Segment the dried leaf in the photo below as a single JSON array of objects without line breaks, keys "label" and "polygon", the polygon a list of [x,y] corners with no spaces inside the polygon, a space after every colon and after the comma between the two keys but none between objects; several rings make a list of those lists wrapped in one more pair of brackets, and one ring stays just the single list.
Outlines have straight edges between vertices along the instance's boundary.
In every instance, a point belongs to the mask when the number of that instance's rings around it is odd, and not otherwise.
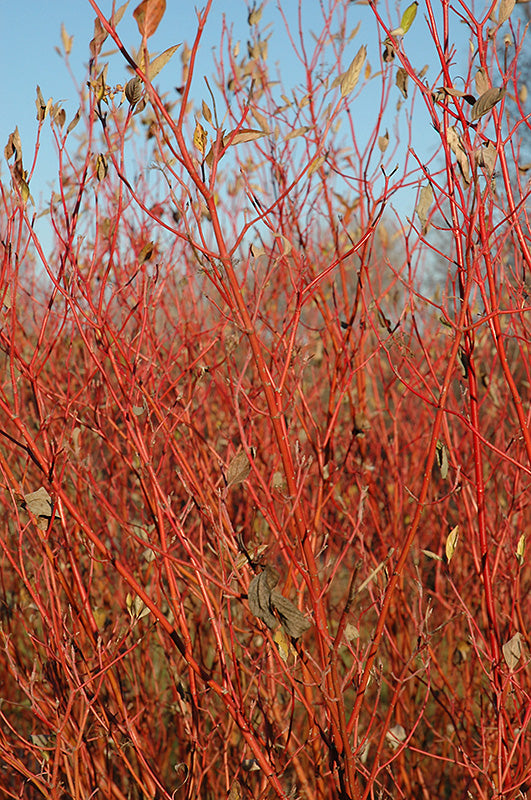
[{"label": "dried leaf", "polygon": [[511,639],[502,646],[502,650],[505,661],[510,670],[515,670],[521,657],[522,653],[521,634],[518,632],[513,635]]},{"label": "dried leaf", "polygon": [[310,166],[308,170],[308,176],[312,175],[315,172],[322,166],[326,159],[326,157],[324,156],[320,156],[314,160]]},{"label": "dried leaf", "polygon": [[526,84],[521,84],[519,89],[518,92],[518,97],[521,103],[525,105],[528,95],[528,90]]},{"label": "dried leaf", "polygon": [[226,800],[241,800],[242,796],[242,792],[240,783],[236,779],[232,784],[228,795]]},{"label": "dried leaf", "polygon": [[403,726],[399,724],[395,724],[393,727],[388,730],[386,734],[386,738],[392,750],[396,750],[406,738],[406,732]]},{"label": "dried leaf", "polygon": [[52,498],[44,487],[40,487],[37,491],[24,495],[24,499],[23,506],[27,509],[37,518],[41,517],[48,520],[51,518],[53,505]]},{"label": "dried leaf", "polygon": [[64,51],[66,55],[69,55],[71,51],[74,37],[67,34],[65,27],[63,23],[61,23],[61,37]]},{"label": "dried leaf", "polygon": [[471,649],[471,645],[465,640],[460,640],[456,646],[452,657],[452,661],[454,666],[458,666],[468,660]]},{"label": "dried leaf", "polygon": [[483,93],[472,108],[471,115],[471,120],[475,121],[487,113],[502,99],[506,92],[505,88],[492,87]]},{"label": "dried leaf", "polygon": [[518,541],[516,550],[515,555],[518,562],[519,566],[523,566],[525,558],[526,534],[521,534]]},{"label": "dried leaf", "polygon": [[359,79],[366,57],[366,46],[362,45],[347,70],[342,77],[340,86],[342,97],[346,97],[355,87]]},{"label": "dried leaf", "polygon": [[79,121],[80,117],[80,111],[78,108],[78,110],[69,124],[67,128],[66,133],[69,134],[77,125]]},{"label": "dried leaf", "polygon": [[271,567],[267,565],[266,569],[254,578],[249,585],[248,594],[248,602],[251,613],[256,617],[264,622],[269,628],[273,629],[277,627],[279,623],[277,619],[272,612],[270,603],[271,599],[271,594],[279,579],[278,573]]},{"label": "dried leaf", "polygon": [[307,126],[303,126],[293,130],[285,137],[285,141],[295,138],[299,136],[303,135],[311,129]]},{"label": "dried leaf", "polygon": [[416,212],[421,222],[424,235],[429,228],[428,219],[428,212],[433,202],[434,197],[432,188],[430,184],[423,186],[420,192],[419,200],[416,207]]},{"label": "dried leaf", "polygon": [[108,170],[108,164],[106,156],[102,154],[99,154],[96,161],[96,176],[98,181],[100,182],[106,177]]},{"label": "dried leaf", "polygon": [[461,138],[455,126],[449,126],[447,130],[447,141],[452,151],[455,155],[461,171],[461,173],[466,183],[470,183],[470,178],[468,158],[463,146]]},{"label": "dried leaf", "polygon": [[94,35],[89,46],[92,58],[96,60],[101,50],[101,48],[108,35],[101,23],[100,19],[96,16],[94,23]]},{"label": "dried leaf", "polygon": [[384,50],[382,56],[384,63],[389,63],[393,61],[395,57],[395,52],[394,47],[392,41],[387,37],[384,43]]},{"label": "dried leaf", "polygon": [[136,75],[128,81],[125,87],[125,95],[128,102],[133,106],[140,101],[143,93],[143,81]]},{"label": "dried leaf", "polygon": [[150,260],[153,254],[154,250],[154,244],[152,240],[143,246],[138,255],[138,264],[141,265]]},{"label": "dried leaf", "polygon": [[396,75],[396,85],[399,89],[405,99],[407,99],[408,93],[407,89],[409,76],[404,68],[398,68]]},{"label": "dried leaf", "polygon": [[455,552],[457,546],[459,535],[459,525],[456,525],[449,533],[446,541],[445,550],[446,558],[448,564],[450,562]]},{"label": "dried leaf", "polygon": [[475,81],[476,89],[477,93],[481,96],[488,90],[489,86],[488,76],[486,71],[483,67],[477,70],[475,77]]},{"label": "dried leaf", "polygon": [[509,19],[511,15],[515,5],[515,0],[501,0],[499,8],[498,17],[498,25],[501,25]]},{"label": "dried leaf", "polygon": [[448,451],[446,445],[442,442],[438,440],[436,447],[436,456],[438,465],[443,479],[447,479],[449,465],[448,460]]},{"label": "dried leaf", "polygon": [[193,140],[194,145],[201,153],[204,157],[208,137],[207,133],[201,124],[197,121],[194,133]]},{"label": "dried leaf", "polygon": [[167,49],[153,60],[149,65],[148,76],[151,82],[155,78],[169,61],[180,46],[180,43]]},{"label": "dried leaf", "polygon": [[228,466],[226,477],[227,487],[241,483],[247,478],[250,473],[251,467],[250,462],[245,451],[242,450],[233,457]]},{"label": "dried leaf", "polygon": [[212,125],[212,114],[209,107],[208,106],[204,100],[202,102],[202,111],[204,119],[211,125]]},{"label": "dried leaf", "polygon": [[294,638],[299,638],[307,629],[311,627],[311,623],[291,601],[283,596],[280,592],[275,589],[271,592],[270,604],[278,613],[283,628],[288,635]]},{"label": "dried leaf", "polygon": [[290,650],[290,643],[288,638],[286,634],[282,628],[278,628],[273,635],[273,639],[277,646],[280,655],[283,661],[287,662]]},{"label": "dried leaf", "polygon": [[255,7],[253,6],[248,15],[248,22],[249,26],[253,26],[259,23],[261,19],[263,11],[263,4],[259,5],[261,6]]},{"label": "dried leaf", "polygon": [[129,3],[129,0],[117,9],[115,13],[111,15],[110,22],[113,27],[117,26],[123,17]]},{"label": "dried leaf", "polygon": [[141,36],[147,39],[153,35],[161,21],[166,9],[166,0],[143,0],[133,12],[133,16],[136,21]]},{"label": "dried leaf", "polygon": [[384,153],[388,146],[389,142],[389,134],[387,130],[386,129],[386,133],[382,136],[378,136],[378,146],[381,152]]},{"label": "dried leaf", "polygon": [[256,140],[266,135],[266,134],[263,130],[247,129],[239,129],[235,133],[229,132],[224,138],[227,145],[235,145]]},{"label": "dried leaf", "polygon": [[477,166],[482,167],[486,170],[489,177],[490,177],[494,174],[497,155],[497,151],[496,147],[492,141],[483,142],[481,146],[474,151],[474,158]]}]

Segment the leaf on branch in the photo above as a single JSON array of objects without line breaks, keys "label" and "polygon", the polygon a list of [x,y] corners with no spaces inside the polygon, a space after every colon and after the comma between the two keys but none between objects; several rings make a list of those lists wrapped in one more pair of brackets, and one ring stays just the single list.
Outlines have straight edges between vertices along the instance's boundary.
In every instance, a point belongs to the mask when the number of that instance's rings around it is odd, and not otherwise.
[{"label": "leaf on branch", "polygon": [[381,152],[384,153],[388,146],[389,142],[389,134],[387,129],[384,135],[378,137],[378,146]]},{"label": "leaf on branch", "polygon": [[488,76],[486,71],[483,67],[478,69],[475,75],[475,81],[476,89],[477,93],[481,96],[488,90],[489,86]]},{"label": "leaf on branch", "polygon": [[263,10],[263,2],[259,7],[254,6],[249,12],[248,17],[248,23],[250,27],[257,25],[260,21],[262,16]]},{"label": "leaf on branch", "polygon": [[396,75],[396,86],[399,88],[405,100],[408,96],[408,82],[409,76],[404,68],[398,68]]},{"label": "leaf on branch", "polygon": [[492,87],[483,93],[475,103],[471,112],[471,120],[476,121],[491,110],[504,96],[506,92],[505,88]]},{"label": "leaf on branch", "polygon": [[137,261],[139,266],[143,265],[145,263],[150,260],[153,254],[154,250],[154,244],[152,240],[143,246],[138,255]]},{"label": "leaf on branch", "polygon": [[450,532],[447,538],[445,548],[445,552],[447,563],[451,561],[456,549],[459,537],[459,525],[456,525]]},{"label": "leaf on branch", "polygon": [[477,166],[484,168],[489,176],[490,177],[494,174],[497,155],[497,151],[496,147],[492,141],[483,142],[481,146],[474,151],[474,158]]},{"label": "leaf on branch", "polygon": [[180,46],[180,43],[167,49],[162,53],[150,62],[148,70],[148,76],[151,82],[155,78],[169,61]]},{"label": "leaf on branch", "polygon": [[128,0],[124,4],[117,9],[114,14],[111,15],[110,19],[110,23],[113,27],[117,26],[123,17],[129,3],[129,0]]},{"label": "leaf on branch", "polygon": [[389,63],[393,61],[395,57],[395,52],[392,40],[386,37],[384,44],[384,50],[382,56],[384,63]]},{"label": "leaf on branch", "polygon": [[433,202],[434,198],[433,191],[431,185],[427,184],[421,189],[418,203],[416,207],[416,212],[421,222],[424,235],[429,228],[428,219],[428,212]]},{"label": "leaf on branch", "polygon": [[65,28],[64,23],[61,23],[61,38],[63,46],[64,51],[66,55],[69,55],[71,51],[74,37],[68,35]]},{"label": "leaf on branch", "polygon": [[313,161],[308,170],[308,176],[310,176],[315,172],[322,166],[326,159],[326,157],[324,156],[319,156]]},{"label": "leaf on branch", "polygon": [[449,465],[448,460],[448,451],[446,445],[442,442],[438,440],[436,447],[436,456],[439,469],[441,473],[442,478],[445,479],[447,478]]},{"label": "leaf on branch", "polygon": [[136,75],[128,81],[125,87],[125,95],[127,100],[130,104],[132,106],[136,105],[140,100],[142,96],[143,92],[143,81]]},{"label": "leaf on branch", "polygon": [[278,628],[273,635],[273,639],[277,646],[280,656],[284,662],[288,662],[287,661],[290,651],[291,646],[288,638],[286,634],[282,628]]},{"label": "leaf on branch", "polygon": [[229,464],[226,477],[227,487],[241,483],[249,476],[251,468],[250,462],[244,450],[242,450],[233,457]]},{"label": "leaf on branch", "polygon": [[96,59],[101,51],[102,46],[106,39],[108,34],[103,27],[100,19],[96,16],[94,23],[94,35],[89,46],[92,59]]},{"label": "leaf on branch", "polygon": [[402,35],[405,35],[411,27],[416,16],[418,7],[418,2],[415,0],[404,12],[401,20],[400,27],[402,30]]},{"label": "leaf on branch", "polygon": [[67,127],[66,133],[69,134],[77,125],[79,121],[80,117],[80,109],[78,109],[78,110]]},{"label": "leaf on branch", "polygon": [[517,666],[522,654],[521,634],[517,631],[511,639],[502,646],[502,650],[505,661],[510,670],[514,670]]},{"label": "leaf on branch", "polygon": [[462,144],[462,140],[455,126],[450,126],[447,130],[447,141],[458,162],[463,178],[467,184],[470,183],[470,177],[468,157]]},{"label": "leaf on branch", "polygon": [[362,45],[347,70],[341,78],[340,87],[342,97],[346,97],[355,87],[358,82],[366,57],[366,46]]},{"label": "leaf on branch", "polygon": [[291,131],[284,139],[286,141],[300,136],[303,135],[311,129],[307,126],[303,126],[298,128]]},{"label": "leaf on branch", "polygon": [[227,145],[235,145],[256,140],[266,135],[265,131],[253,129],[239,129],[234,134],[230,132],[224,137],[224,139]]},{"label": "leaf on branch", "polygon": [[205,120],[206,121],[211,125],[213,124],[212,117],[212,113],[210,109],[204,100],[202,102],[202,113]]},{"label": "leaf on branch", "polygon": [[207,133],[201,124],[197,121],[194,133],[193,140],[194,145],[201,153],[204,157],[208,137]]},{"label": "leaf on branch", "polygon": [[234,780],[232,784],[228,795],[226,800],[242,800],[242,793],[241,786],[238,780]]},{"label": "leaf on branch", "polygon": [[98,154],[96,162],[96,176],[99,183],[106,177],[108,170],[108,162],[106,156],[103,154]]},{"label": "leaf on branch", "polygon": [[498,25],[500,26],[509,19],[515,6],[515,0],[501,0],[499,8],[498,17]]},{"label": "leaf on branch", "polygon": [[[310,622],[291,601],[286,598],[275,588],[279,580],[278,572],[273,568],[269,566],[251,581],[248,592],[248,599],[249,607],[254,616],[263,621],[271,629],[278,628],[279,620],[285,633],[294,638],[298,638],[311,626]],[[276,611],[277,617],[272,611]]]},{"label": "leaf on branch", "polygon": [[406,738],[406,732],[403,726],[399,724],[395,724],[394,726],[387,731],[386,736],[387,741],[392,750],[396,750]]},{"label": "leaf on branch", "polygon": [[516,550],[515,555],[519,566],[523,566],[525,559],[526,535],[522,533],[518,541]]},{"label": "leaf on branch", "polygon": [[136,8],[133,13],[133,16],[136,21],[139,31],[142,37],[147,39],[153,35],[157,29],[164,14],[166,9],[166,0],[143,0]]},{"label": "leaf on branch", "polygon": [[[37,491],[24,495],[22,506],[32,513],[37,519],[37,527],[42,530],[46,530],[52,516],[53,502],[51,497],[44,487],[40,487]],[[58,517],[57,510],[54,516]]]}]

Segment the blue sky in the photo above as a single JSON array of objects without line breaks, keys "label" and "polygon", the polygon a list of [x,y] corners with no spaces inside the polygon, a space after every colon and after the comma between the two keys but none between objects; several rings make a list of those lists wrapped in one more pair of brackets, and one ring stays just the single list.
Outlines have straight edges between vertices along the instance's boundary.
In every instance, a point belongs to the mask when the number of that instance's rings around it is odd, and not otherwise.
[{"label": "blue sky", "polygon": [[[95,14],[88,0],[16,0],[0,0],[0,67],[2,76],[2,113],[0,117],[0,141],[2,148],[0,173],[5,180],[8,174],[3,152],[8,136],[17,124],[21,135],[25,169],[30,168],[35,146],[37,128],[35,100],[37,83],[46,101],[50,96],[65,107],[67,124],[76,112],[78,105],[75,85],[85,81]],[[213,50],[219,46],[222,15],[234,26],[234,35],[245,49],[248,36],[247,5],[244,0],[214,0],[203,41],[198,74],[211,76],[213,72]],[[167,0],[167,9],[162,23],[150,42],[150,52],[159,52],[174,44],[185,41],[191,45],[196,29],[195,5],[187,0]],[[269,50],[269,62],[278,63],[287,89],[301,81],[303,74],[289,44],[276,0],[270,0],[265,6],[262,22],[271,25],[272,35]],[[47,121],[43,129],[37,168],[30,187],[38,208],[42,208],[56,181],[57,169],[55,152]],[[352,44],[353,56],[362,43],[367,44],[369,61],[378,70],[379,48],[375,21],[369,6],[344,1],[348,4],[349,21],[352,28],[360,21],[361,28]],[[408,56],[417,68],[434,61],[421,5],[407,44]],[[321,29],[320,0],[301,0],[303,32],[312,46],[310,31]],[[131,50],[139,45],[139,34],[132,13],[139,0],[132,0],[118,28],[123,42]],[[374,118],[374,93],[365,90],[356,102],[356,123],[360,129]],[[181,64],[178,53],[171,65],[166,66],[159,78],[170,89],[179,83]],[[129,76],[120,55],[110,62],[108,84],[125,83]],[[61,46],[61,22],[74,40],[69,62],[72,75],[55,48]],[[284,0],[282,6],[293,31],[298,32],[298,0]],[[407,1],[399,4],[390,4],[386,12],[384,2],[378,6],[384,18],[389,14],[393,24],[398,25]],[[101,0],[100,7],[109,17],[112,6],[111,0]],[[394,86],[389,113],[393,112],[400,93]],[[463,27],[455,25],[456,36],[461,37],[466,52],[467,44],[463,37]],[[426,142],[430,141],[430,125],[426,125]],[[108,39],[103,49],[110,48]]]}]

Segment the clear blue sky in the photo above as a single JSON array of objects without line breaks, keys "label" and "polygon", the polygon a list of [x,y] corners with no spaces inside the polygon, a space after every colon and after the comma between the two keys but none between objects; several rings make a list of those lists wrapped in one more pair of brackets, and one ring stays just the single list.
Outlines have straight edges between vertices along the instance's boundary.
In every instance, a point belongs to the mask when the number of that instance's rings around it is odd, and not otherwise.
[{"label": "clear blue sky", "polygon": [[[46,101],[51,95],[55,103],[60,100],[66,112],[67,125],[76,112],[78,105],[74,81],[80,85],[85,79],[95,14],[87,0],[0,0],[0,70],[2,75],[0,127],[1,161],[0,173],[6,180],[8,173],[3,152],[9,133],[18,125],[22,141],[25,169],[29,168],[34,151],[37,128],[35,100],[37,83]],[[248,36],[247,5],[243,0],[214,0],[203,43],[199,72],[211,76],[213,72],[212,48],[219,47],[222,14],[234,27],[234,34],[245,49]],[[178,42],[192,42],[196,29],[195,3],[186,0],[167,0],[166,14],[157,32],[150,40],[150,52],[159,52]],[[262,23],[270,24],[273,32],[269,49],[269,63],[279,63],[287,89],[298,84],[303,77],[288,41],[276,0],[270,0],[265,6]],[[43,130],[37,170],[30,187],[38,209],[46,202],[57,176],[56,156],[47,121]],[[369,58],[374,70],[378,69],[378,43],[373,15],[368,6],[349,3],[349,18],[352,29],[361,19],[361,29],[352,44],[353,56],[362,43],[367,45]],[[421,3],[415,25],[408,37],[407,50],[410,59],[419,69],[425,64],[434,62]],[[118,30],[125,45],[130,49],[139,46],[139,34],[132,13],[139,0],[131,0]],[[310,30],[320,30],[321,21],[320,0],[301,0],[304,31],[311,47]],[[366,89],[356,104],[356,125],[369,124],[374,115],[374,95]],[[61,46],[61,22],[74,41],[70,59],[71,75],[55,48]],[[181,65],[178,52],[173,70],[169,64],[158,78],[165,89],[179,84]],[[129,77],[118,56],[109,70],[108,84],[124,83]],[[291,30],[298,31],[298,0],[284,0],[282,6],[290,21]],[[407,5],[406,1],[395,5],[390,3],[392,20],[398,26],[401,13]],[[101,0],[100,6],[108,17],[113,3],[108,0]],[[393,88],[394,96],[389,108],[393,114],[399,90]],[[456,30],[456,34],[463,38],[463,26]],[[108,39],[103,49],[111,47]],[[378,6],[384,15],[385,5]]]}]

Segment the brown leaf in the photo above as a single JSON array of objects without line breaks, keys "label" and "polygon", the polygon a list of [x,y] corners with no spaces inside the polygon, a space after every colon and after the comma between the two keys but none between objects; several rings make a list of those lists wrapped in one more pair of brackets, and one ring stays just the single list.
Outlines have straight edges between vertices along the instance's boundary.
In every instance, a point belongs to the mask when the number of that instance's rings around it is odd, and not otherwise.
[{"label": "brown leaf", "polygon": [[136,105],[142,97],[143,91],[143,81],[136,75],[128,81],[125,87],[125,95],[127,100],[130,104],[132,106]]},{"label": "brown leaf", "polygon": [[496,147],[492,141],[483,142],[481,146],[474,151],[474,156],[477,166],[482,167],[486,170],[489,177],[493,175],[497,156],[497,152]]},{"label": "brown leaf", "polygon": [[483,67],[477,70],[475,76],[475,80],[476,90],[480,96],[484,94],[488,89],[489,85],[488,76],[486,71]]},{"label": "brown leaf", "polygon": [[502,646],[503,655],[507,665],[510,670],[514,670],[517,666],[522,654],[521,634],[517,631],[511,639]]},{"label": "brown leaf", "polygon": [[94,36],[89,45],[92,58],[95,59],[99,55],[102,46],[107,37],[107,33],[103,27],[100,19],[96,16],[94,23]]},{"label": "brown leaf", "polygon": [[150,81],[154,79],[169,61],[180,46],[180,43],[167,49],[153,60],[149,65],[148,74]]},{"label": "brown leaf", "polygon": [[203,156],[205,153],[206,145],[208,138],[207,133],[201,124],[197,121],[194,133],[193,140],[194,145],[201,153]]},{"label": "brown leaf", "polygon": [[407,99],[408,93],[408,74],[404,68],[398,68],[396,75],[396,85],[399,89],[405,99]]},{"label": "brown leaf", "polygon": [[234,456],[228,465],[226,479],[227,487],[241,483],[250,475],[251,466],[247,454],[242,450]]},{"label": "brown leaf", "polygon": [[132,13],[137,23],[140,34],[147,39],[154,34],[161,21],[166,9],[166,0],[143,0]]},{"label": "brown leaf", "polygon": [[462,144],[461,138],[455,126],[450,126],[447,130],[447,141],[452,151],[455,155],[461,171],[462,176],[467,184],[470,183],[470,175],[468,159],[466,152]]},{"label": "brown leaf", "polygon": [[475,121],[487,113],[502,99],[506,92],[505,88],[492,87],[483,93],[472,108],[471,115],[471,120]]},{"label": "brown leaf", "polygon": [[427,224],[428,220],[428,212],[433,202],[434,197],[432,188],[430,184],[423,186],[420,193],[419,200],[416,207],[416,211],[423,228],[423,233],[427,232],[429,225]]},{"label": "brown leaf", "polygon": [[78,108],[78,110],[71,121],[67,127],[67,129],[66,133],[68,134],[75,128],[79,121],[80,117],[80,111]]},{"label": "brown leaf", "polygon": [[153,241],[150,241],[144,245],[140,251],[137,259],[140,266],[151,259],[154,251],[154,245]]},{"label": "brown leaf", "polygon": [[303,135],[311,129],[307,126],[303,126],[293,130],[288,134],[286,135],[285,140],[286,141],[297,137]]},{"label": "brown leaf", "polygon": [[61,23],[61,37],[64,51],[66,55],[70,54],[73,42],[73,36],[68,36],[65,27],[63,23]]},{"label": "brown leaf", "polygon": [[459,537],[459,525],[455,525],[452,529],[448,535],[445,546],[445,552],[447,563],[451,561],[456,549]]},{"label": "brown leaf", "polygon": [[290,636],[294,638],[299,638],[305,631],[311,627],[311,623],[291,601],[283,596],[280,592],[275,589],[271,593],[271,597],[270,601],[271,605],[278,613],[284,631]]},{"label": "brown leaf", "polygon": [[386,129],[386,133],[383,135],[378,137],[378,146],[381,152],[384,153],[388,146],[389,142],[389,134],[387,130]]},{"label": "brown leaf", "polygon": [[271,607],[271,594],[279,579],[279,574],[271,567],[269,566],[253,579],[250,584],[248,591],[248,600],[249,608],[254,616],[263,621],[269,628],[273,629],[277,627],[279,622],[272,612]]},{"label": "brown leaf", "polygon": [[341,93],[342,97],[346,97],[355,87],[359,79],[366,57],[366,46],[362,45],[347,70],[341,78]]},{"label": "brown leaf", "polygon": [[446,445],[442,442],[438,440],[436,447],[436,456],[438,465],[443,479],[447,479],[449,463],[448,462],[448,451]]},{"label": "brown leaf", "polygon": [[227,145],[233,145],[253,141],[263,137],[267,134],[263,130],[247,129],[240,129],[233,134],[230,132],[226,134],[224,138]]},{"label": "brown leaf", "polygon": [[510,18],[515,5],[515,0],[501,0],[499,8],[498,17],[498,25],[501,25]]},{"label": "brown leaf", "polygon": [[228,795],[226,800],[241,800],[242,796],[242,792],[240,783],[236,779],[232,784]]},{"label": "brown leaf", "polygon": [[[39,529],[46,530],[52,516],[53,502],[51,497],[44,487],[40,487],[37,491],[24,495],[24,499],[22,503],[23,507],[32,513],[37,519],[37,525]],[[54,516],[59,516],[56,511]]]}]

